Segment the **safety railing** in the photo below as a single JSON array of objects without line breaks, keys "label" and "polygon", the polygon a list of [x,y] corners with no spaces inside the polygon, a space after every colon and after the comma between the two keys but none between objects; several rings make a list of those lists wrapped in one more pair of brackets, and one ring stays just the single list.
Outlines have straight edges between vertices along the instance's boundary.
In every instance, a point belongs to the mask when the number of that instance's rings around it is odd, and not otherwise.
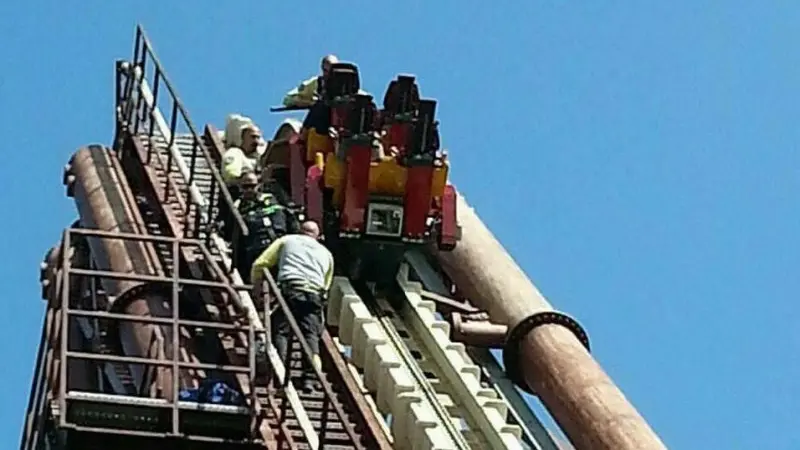
[{"label": "safety railing", "polygon": [[[132,61],[118,61],[116,75],[116,115],[115,148],[122,148],[121,141],[128,135],[136,136],[148,143],[146,159],[147,164],[156,164],[165,173],[164,202],[172,195],[182,198],[184,237],[197,237],[205,232],[208,245],[210,239],[207,232],[217,223],[215,208],[220,202],[225,203],[232,216],[235,236],[247,236],[248,230],[241,216],[233,206],[233,200],[214,161],[189,117],[173,86],[166,75],[161,64],[141,26],[137,27]],[[211,174],[207,193],[196,192],[199,167]],[[191,149],[188,155],[180,153],[177,147],[177,139],[191,139]],[[170,192],[172,177],[185,180],[179,184],[183,193]],[[168,114],[169,120],[161,113]]]},{"label": "safety railing", "polygon": [[[215,322],[197,314],[193,298],[182,308],[181,296],[194,289],[218,289],[233,295],[242,287],[220,282],[183,278],[176,267],[164,276],[114,272],[94,269],[73,267],[69,249],[76,236],[88,238],[167,243],[171,246],[173,258],[177,262],[182,247],[205,245],[199,240],[108,232],[73,228],[65,231],[62,243],[59,284],[52,314],[48,313],[48,336],[43,338],[44,354],[52,354],[56,362],[40,371],[41,383],[48,384],[53,399],[50,408],[56,414],[56,427],[87,431],[151,437],[172,436],[204,441],[252,443],[259,440],[260,409],[255,393],[255,332],[253,326]],[[120,338],[114,339],[123,324],[138,324],[160,327],[171,342],[171,356],[162,349],[141,356],[123,356],[112,351],[122,347]],[[120,395],[100,381],[92,382],[85,371],[100,371],[114,364],[153,369],[143,371],[137,395]],[[194,359],[189,356],[192,339],[198,335],[213,336],[224,342],[226,336],[244,333],[248,336],[247,356],[236,361],[229,355],[195,353]],[[182,399],[181,393],[195,386],[197,379],[220,380],[233,387],[235,401],[224,404]],[[169,315],[139,315],[122,312],[119,303],[135,298],[146,298],[154,294],[168,306]],[[95,298],[101,285],[110,286],[121,281],[140,283],[123,293],[106,292],[103,299]],[[75,337],[84,326],[94,330],[92,339]],[[192,308],[194,318],[182,310]],[[107,306],[102,309],[92,309],[91,305]],[[152,395],[161,390],[169,395]],[[91,297],[87,302],[85,298],[87,291]]]},{"label": "safety railing", "polygon": [[55,320],[59,317],[53,307],[48,307],[46,312],[36,362],[35,372],[32,381],[27,411],[19,450],[33,450],[39,448],[39,440],[43,438],[44,432],[44,425],[47,421],[48,408],[47,401],[50,385],[49,380],[53,379],[52,375],[55,354],[51,351],[51,343],[55,336],[56,328]]},{"label": "safety railing", "polygon": [[[314,355],[295,318],[294,313],[283,296],[277,284],[269,271],[265,269],[260,288],[262,299],[263,310],[261,311],[263,323],[265,324],[268,347],[271,343],[271,317],[273,313],[279,310],[283,312],[282,318],[287,321],[291,331],[291,335],[287,347],[287,354],[283,364],[287,369],[283,378],[281,388],[292,381],[289,372],[292,351],[292,341],[299,342],[303,362],[311,368],[314,376],[322,388],[323,398],[323,412],[331,408],[340,422],[353,447],[359,449],[366,449],[348,416],[342,407],[336,400],[336,395],[331,384],[326,380],[321,367],[314,362]],[[281,420],[285,417],[286,409],[279,410],[270,398],[270,407],[275,415]],[[320,442],[324,442],[326,429],[321,429]],[[274,374],[274,369],[270,366],[268,370],[270,374]]]}]

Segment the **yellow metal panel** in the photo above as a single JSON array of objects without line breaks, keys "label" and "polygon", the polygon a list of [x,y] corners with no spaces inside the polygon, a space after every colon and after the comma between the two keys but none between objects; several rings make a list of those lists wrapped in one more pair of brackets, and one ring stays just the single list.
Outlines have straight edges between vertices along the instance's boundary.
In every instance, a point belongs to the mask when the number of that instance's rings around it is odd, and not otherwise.
[{"label": "yellow metal panel", "polygon": [[[371,163],[368,188],[370,193],[380,195],[402,197],[405,192],[405,186],[407,175],[407,168],[398,164],[393,160],[384,161]],[[333,190],[333,202],[336,207],[340,207],[342,196],[341,190],[343,181],[346,175],[346,163],[336,158],[332,153],[328,153],[324,165],[324,186]],[[441,197],[448,178],[448,164],[434,168],[432,184],[432,197]]]},{"label": "yellow metal panel", "polygon": [[444,189],[447,182],[449,169],[449,165],[446,161],[442,166],[435,168],[433,176],[431,196],[435,198],[438,197],[442,197]]},{"label": "yellow metal panel", "polygon": [[397,164],[394,160],[389,160],[380,162],[372,162],[369,177],[369,192],[373,194],[402,197],[404,193],[406,178],[406,168]]},{"label": "yellow metal panel", "polygon": [[312,127],[308,132],[306,151],[306,161],[309,163],[313,163],[315,159],[314,155],[318,152],[325,154],[331,152],[333,149],[333,145],[332,141],[328,135],[318,134]]},{"label": "yellow metal panel", "polygon": [[333,205],[338,208],[341,207],[341,193],[342,183],[344,179],[346,166],[344,162],[340,161],[333,153],[329,153],[326,158],[323,175],[324,185],[327,188],[333,189]]}]

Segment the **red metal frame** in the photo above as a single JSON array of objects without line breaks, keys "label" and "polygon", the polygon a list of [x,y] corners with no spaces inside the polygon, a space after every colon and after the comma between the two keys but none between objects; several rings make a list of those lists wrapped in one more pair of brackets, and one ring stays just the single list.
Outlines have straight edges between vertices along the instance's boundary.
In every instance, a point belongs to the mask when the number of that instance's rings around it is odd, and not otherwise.
[{"label": "red metal frame", "polygon": [[348,233],[360,233],[364,231],[366,211],[369,197],[369,174],[371,165],[372,153],[369,143],[355,142],[346,149],[346,173],[343,183],[343,204],[340,219],[340,231]]},{"label": "red metal frame", "polygon": [[298,205],[305,205],[305,187],[306,165],[305,161],[306,155],[305,143],[301,141],[300,135],[294,134],[289,139],[289,156],[291,192],[290,193],[291,200]]},{"label": "red metal frame", "polygon": [[351,107],[349,103],[339,105],[331,106],[330,109],[330,126],[336,130],[339,131],[345,128],[346,121]]},{"label": "red metal frame", "polygon": [[315,164],[308,168],[305,180],[306,214],[306,220],[313,220],[321,226],[323,222],[323,192],[322,188],[323,178],[323,169]]},{"label": "red metal frame", "polygon": [[429,165],[420,165],[416,166],[408,167],[405,187],[404,200],[404,236],[411,239],[422,239],[428,227],[426,223],[431,209],[432,201],[431,195],[434,167]]},{"label": "red metal frame", "polygon": [[441,226],[438,245],[443,250],[451,250],[455,247],[459,237],[459,233],[457,221],[456,198],[457,194],[454,187],[449,184],[445,186],[442,198],[441,211]]},{"label": "red metal frame", "polygon": [[[180,429],[182,409],[179,405],[178,390],[179,376],[171,377],[174,384],[171,398],[167,398],[165,405],[151,405],[155,409],[171,408],[171,431],[166,433],[88,426],[70,422],[67,417],[69,394],[75,389],[68,389],[70,360],[136,364],[166,368],[174,374],[183,369],[210,370],[240,374],[244,392],[248,392],[247,405],[250,409],[251,442],[256,442],[260,419],[259,406],[253,383],[255,379],[255,359],[254,346],[248,346],[247,366],[185,362],[179,360],[180,352],[175,351],[169,360],[159,358],[122,356],[71,350],[68,345],[70,325],[72,318],[93,318],[124,322],[133,322],[172,325],[173,348],[180,348],[180,327],[204,328],[225,332],[240,333],[247,330],[249,342],[255,342],[254,331],[251,325],[237,325],[218,322],[187,320],[180,318],[180,304],[178,297],[182,286],[199,286],[209,289],[222,289],[230,295],[236,295],[236,290],[248,286],[236,286],[223,282],[181,278],[175,269],[168,277],[148,274],[110,272],[100,270],[76,268],[71,266],[70,249],[75,236],[132,241],[169,243],[172,247],[172,255],[175,261],[179,260],[180,248],[186,246],[204,248],[204,243],[198,240],[120,233],[83,229],[67,229],[63,235],[58,272],[59,285],[50,306],[58,310],[56,314],[47,316],[59,322],[48,339],[43,340],[45,354],[53,353],[58,363],[51,366],[53,371],[48,374],[41,374],[45,390],[49,386],[50,395],[57,404],[54,411],[58,413],[57,423],[60,428],[91,432],[99,432],[148,437],[171,435],[210,442],[224,442],[225,439],[206,436],[189,436]],[[160,285],[171,285],[171,317],[141,316],[97,310],[76,309],[71,304],[72,284],[80,282],[82,278],[127,280]],[[99,402],[114,402],[113,396],[108,396]]]},{"label": "red metal frame", "polygon": [[406,149],[410,134],[410,123],[406,122],[394,122],[389,125],[384,142],[385,149],[387,153],[392,146],[396,147],[398,151],[398,157],[402,157],[406,153]]}]

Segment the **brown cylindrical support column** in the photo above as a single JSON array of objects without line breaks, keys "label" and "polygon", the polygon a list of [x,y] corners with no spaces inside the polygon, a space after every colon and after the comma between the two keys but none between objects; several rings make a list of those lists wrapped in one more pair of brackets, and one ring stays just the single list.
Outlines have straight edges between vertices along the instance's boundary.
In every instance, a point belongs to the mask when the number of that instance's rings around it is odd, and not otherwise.
[{"label": "brown cylindrical support column", "polygon": [[[118,164],[108,150],[100,146],[88,146],[75,153],[69,166],[70,176],[65,177],[69,192],[73,195],[80,215],[80,223],[85,228],[132,233],[140,232],[126,195],[127,181],[123,178]],[[156,275],[150,256],[153,249],[148,249],[149,243],[109,238],[87,237],[97,269],[122,273]],[[151,289],[141,289],[143,283],[123,280],[102,279],[101,283],[108,295],[118,298],[115,302],[124,300],[124,305],[111,304],[109,308],[135,315],[149,315],[161,317],[170,317],[170,299],[156,293]],[[153,343],[162,346],[162,351],[155,352],[172,359],[172,334],[171,327],[122,321],[118,325],[119,336],[123,350],[128,356],[159,357],[152,350]],[[165,398],[170,399],[173,391],[172,373],[163,369],[161,381],[162,392]],[[142,367],[130,366],[136,385],[140,386],[145,371]]]},{"label": "brown cylindrical support column", "polygon": [[637,450],[664,449],[664,444],[588,352],[580,326],[564,315],[552,311],[552,307],[459,194],[457,206],[459,222],[462,228],[462,239],[453,252],[438,252],[437,256],[447,274],[463,293],[477,306],[489,312],[492,321],[507,324],[510,330],[508,343],[504,353],[517,356],[517,361],[506,360],[509,377],[519,382],[523,388],[536,393],[576,447],[581,449]]}]

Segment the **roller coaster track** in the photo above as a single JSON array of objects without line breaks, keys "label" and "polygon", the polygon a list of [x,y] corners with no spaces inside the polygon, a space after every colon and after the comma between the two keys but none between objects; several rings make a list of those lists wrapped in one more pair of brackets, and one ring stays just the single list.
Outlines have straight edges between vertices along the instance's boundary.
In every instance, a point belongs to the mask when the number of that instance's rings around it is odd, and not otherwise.
[{"label": "roller coaster track", "polygon": [[[172,282],[172,320],[162,319],[176,344],[173,356],[153,354],[179,374],[189,373],[185,381],[174,379],[175,386],[193,387],[205,378],[227,371],[249,402],[246,407],[203,406],[210,412],[250,416],[251,437],[238,441],[244,448],[407,449],[554,449],[558,448],[486,351],[471,349],[451,340],[449,326],[436,312],[436,304],[425,297],[425,290],[445,292],[445,280],[412,253],[397,276],[397,290],[379,293],[370,286],[336,277],[326,312],[326,327],[321,344],[322,369],[319,374],[324,391],[311,394],[299,393],[290,382],[299,372],[301,358],[310,357],[301,338],[294,340],[288,360],[282,362],[268,340],[270,305],[252,297],[232,264],[230,247],[215,230],[219,202],[232,203],[216,166],[224,149],[213,126],[207,126],[202,136],[193,126],[142,31],[138,28],[133,60],[117,62],[117,127],[113,152],[95,148],[93,155],[108,159],[127,208],[137,225],[114,235],[71,229],[45,269],[43,295],[49,302],[21,450],[38,449],[46,439],[57,448],[93,448],[94,441],[41,432],[48,411],[61,408],[60,425],[66,425],[67,397],[89,402],[123,402],[141,408],[161,407],[156,398],[143,398],[144,379],[154,386],[159,370],[144,371],[138,378],[129,368],[146,361],[112,355],[119,349],[108,348],[107,330],[97,327],[98,321],[115,317],[103,307],[111,300],[93,281],[98,273],[84,244],[85,240],[120,238],[140,241],[152,269],[140,282]],[[82,389],[67,386],[67,329],[69,314],[81,314],[82,346],[98,350],[106,359],[104,380],[118,400],[102,394],[81,394]],[[153,439],[129,444],[175,446],[174,437],[190,438],[189,433],[178,431],[179,410],[196,408],[174,398],[171,430],[138,434]],[[259,381],[254,372],[255,349],[265,347],[276,378],[276,387]],[[93,312],[76,313],[65,306],[75,295],[67,280],[82,276],[92,278],[79,286],[92,294],[82,299]],[[191,437],[196,448],[224,448],[232,440]],[[203,326],[227,331],[224,338],[196,331]],[[236,237],[247,231],[237,214]],[[57,398],[59,407],[47,406],[46,398]],[[173,436],[172,444],[156,440],[159,436]],[[268,276],[280,307],[286,307]],[[97,441],[99,445],[119,445],[119,441]],[[216,365],[200,362],[218,359],[225,363]],[[83,266],[74,259],[89,259]],[[83,427],[90,434],[99,430]]]}]

